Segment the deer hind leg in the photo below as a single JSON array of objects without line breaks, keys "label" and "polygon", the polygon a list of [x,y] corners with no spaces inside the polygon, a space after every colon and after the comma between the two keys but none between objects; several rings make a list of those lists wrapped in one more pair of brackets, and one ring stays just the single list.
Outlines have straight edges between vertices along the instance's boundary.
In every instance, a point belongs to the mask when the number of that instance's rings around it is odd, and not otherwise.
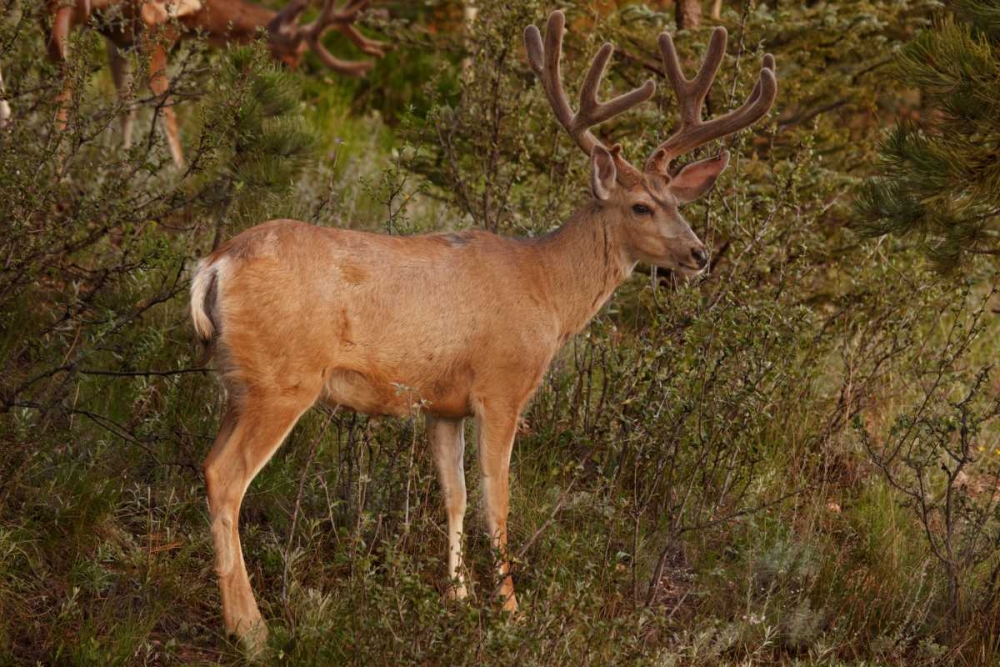
[{"label": "deer hind leg", "polygon": [[517,603],[510,568],[507,541],[507,521],[509,509],[509,467],[519,410],[491,410],[490,412],[480,411],[477,415],[479,436],[478,447],[487,527],[491,543],[497,555],[497,571],[499,583],[496,588],[496,595],[503,603],[503,608],[512,613],[517,611]]},{"label": "deer hind leg", "polygon": [[62,70],[63,83],[62,88],[57,97],[56,128],[59,132],[63,132],[67,128],[71,102],[73,95],[73,82],[68,69],[68,44],[69,34],[73,26],[74,15],[76,10],[73,5],[59,7],[55,12],[48,42],[48,50],[50,59],[59,64]]},{"label": "deer hind leg", "polygon": [[127,150],[131,145],[132,130],[135,118],[136,112],[131,103],[132,89],[132,74],[130,62],[120,51],[116,45],[110,41],[106,41],[107,52],[110,66],[122,111],[120,117],[123,136],[123,146]]},{"label": "deer hind leg", "polygon": [[463,599],[467,597],[467,590],[463,571],[462,540],[464,516],[467,504],[467,498],[464,467],[464,446],[463,419],[453,420],[435,418],[429,415],[426,418],[426,427],[437,469],[448,521],[448,573],[450,585],[446,596],[453,599]]},{"label": "deer hind leg", "polygon": [[177,170],[183,169],[184,165],[183,151],[181,146],[175,113],[168,93],[169,89],[169,80],[167,76],[167,52],[163,46],[155,44],[151,46],[150,61],[150,77],[149,86],[151,91],[158,96],[162,96],[162,118],[169,149]]},{"label": "deer hind leg", "polygon": [[216,569],[220,585],[226,631],[240,638],[251,651],[259,650],[266,638],[266,630],[251,588],[241,549],[238,527],[239,510],[249,484],[278,448],[301,415],[312,403],[316,396],[283,394],[275,396],[256,396],[249,393],[227,409],[215,444],[204,464],[204,468],[216,561]]}]

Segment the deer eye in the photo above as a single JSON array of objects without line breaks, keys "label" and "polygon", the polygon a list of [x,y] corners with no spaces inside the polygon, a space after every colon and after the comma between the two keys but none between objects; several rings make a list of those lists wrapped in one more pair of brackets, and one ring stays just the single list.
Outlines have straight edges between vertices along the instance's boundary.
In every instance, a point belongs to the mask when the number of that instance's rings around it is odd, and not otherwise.
[{"label": "deer eye", "polygon": [[652,215],[653,212],[651,208],[643,204],[636,204],[632,206],[633,212],[638,215]]}]

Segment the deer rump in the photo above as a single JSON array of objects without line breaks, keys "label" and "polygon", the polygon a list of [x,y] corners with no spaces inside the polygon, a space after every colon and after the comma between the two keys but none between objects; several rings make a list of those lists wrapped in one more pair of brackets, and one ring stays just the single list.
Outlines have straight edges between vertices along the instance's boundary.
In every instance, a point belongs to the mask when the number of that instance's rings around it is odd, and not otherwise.
[{"label": "deer rump", "polygon": [[[559,324],[545,305],[538,275],[526,270],[531,244],[478,232],[399,237],[313,226],[291,219],[262,224],[232,239],[200,264],[192,281],[192,319],[199,337],[210,346],[228,390],[240,394],[274,390],[315,392],[316,399],[372,415],[404,416],[418,410],[446,418],[472,416],[477,386],[536,385],[560,341]],[[521,276],[512,280],[510,266],[520,266]],[[491,304],[489,308],[462,308],[468,303]]]}]

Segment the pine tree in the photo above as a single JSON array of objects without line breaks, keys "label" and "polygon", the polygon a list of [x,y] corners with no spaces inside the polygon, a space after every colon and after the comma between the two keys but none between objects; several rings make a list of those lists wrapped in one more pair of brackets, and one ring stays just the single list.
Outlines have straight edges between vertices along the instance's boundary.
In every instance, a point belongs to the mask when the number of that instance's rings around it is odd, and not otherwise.
[{"label": "pine tree", "polygon": [[212,247],[217,248],[224,235],[228,235],[261,221],[268,206],[278,204],[289,195],[296,179],[314,155],[317,143],[299,110],[300,91],[294,77],[270,60],[268,52],[256,47],[241,47],[232,50],[219,72],[216,81],[217,89],[229,95],[226,104],[207,104],[201,118],[202,135],[213,135],[213,150],[206,151],[205,170],[209,182],[204,185],[204,204],[216,213],[216,225]]},{"label": "pine tree", "polygon": [[918,120],[902,119],[880,147],[881,163],[877,175],[864,182],[855,207],[862,218],[856,226],[863,234],[873,236],[891,234],[916,243],[943,266],[957,266],[960,260],[979,254],[1000,255],[1000,0],[955,0],[948,15],[903,48],[894,66],[899,81],[920,91],[923,104]]}]

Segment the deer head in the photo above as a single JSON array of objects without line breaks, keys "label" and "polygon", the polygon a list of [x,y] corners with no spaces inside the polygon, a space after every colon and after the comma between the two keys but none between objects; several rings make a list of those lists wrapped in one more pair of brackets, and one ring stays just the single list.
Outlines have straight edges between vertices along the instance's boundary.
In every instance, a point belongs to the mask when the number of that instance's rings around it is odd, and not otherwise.
[{"label": "deer head", "polygon": [[377,57],[384,57],[384,44],[364,37],[353,24],[369,4],[371,0],[348,0],[343,7],[336,8],[333,0],[326,0],[318,17],[307,25],[299,25],[299,20],[310,0],[293,0],[275,16],[267,26],[270,49],[275,57],[293,67],[297,66],[306,50],[312,50],[324,65],[341,74],[352,76],[362,76],[375,65],[369,61],[346,61],[333,56],[322,44],[322,38],[330,29],[340,31],[364,53]]},{"label": "deer head", "polygon": [[709,142],[748,127],[767,113],[777,93],[774,57],[765,55],[758,80],[748,100],[737,109],[708,121],[702,120],[702,107],[725,54],[727,32],[721,26],[713,31],[704,63],[693,80],[683,75],[672,39],[667,33],[660,34],[659,43],[666,74],[679,103],[680,120],[675,132],[654,150],[640,171],[622,156],[620,144],[607,148],[589,129],[651,98],[656,87],[653,81],[607,102],[597,101],[597,91],[614,48],[606,42],[595,55],[580,91],[579,109],[573,113],[561,82],[560,64],[565,18],[560,10],[549,16],[544,42],[538,27],[531,25],[524,32],[529,63],[540,79],[556,118],[591,160],[591,185],[595,202],[606,224],[614,226],[632,260],[696,275],[708,265],[709,254],[678,209],[707,192],[728,164],[728,152],[674,169],[674,160]]}]

